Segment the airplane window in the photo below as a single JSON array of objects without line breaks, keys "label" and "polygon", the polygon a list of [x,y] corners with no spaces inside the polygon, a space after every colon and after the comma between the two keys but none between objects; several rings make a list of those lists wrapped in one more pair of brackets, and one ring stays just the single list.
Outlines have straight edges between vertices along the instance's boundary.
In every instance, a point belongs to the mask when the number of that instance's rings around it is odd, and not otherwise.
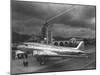
[{"label": "airplane window", "polygon": [[25,44],[23,45],[27,46],[29,45]]},{"label": "airplane window", "polygon": [[85,54],[81,52],[80,52],[77,54]]}]

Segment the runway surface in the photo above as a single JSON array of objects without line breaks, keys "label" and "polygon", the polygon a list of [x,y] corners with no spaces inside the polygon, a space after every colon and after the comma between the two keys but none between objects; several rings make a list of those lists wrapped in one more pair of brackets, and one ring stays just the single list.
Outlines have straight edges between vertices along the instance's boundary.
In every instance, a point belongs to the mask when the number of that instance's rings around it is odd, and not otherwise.
[{"label": "runway surface", "polygon": [[23,59],[12,60],[11,67],[11,73],[13,74],[26,73],[30,73],[45,72],[50,72],[65,71],[69,71],[78,70],[82,70],[95,69],[96,68],[95,64],[96,66],[95,50],[95,47],[92,47],[86,50],[89,54],[90,53],[88,58],[86,57],[71,57],[73,58],[66,57],[65,59],[57,58],[50,58],[49,61],[47,61],[45,65],[40,65],[39,62],[38,63],[34,57],[30,57],[27,59],[29,62],[29,66],[28,67],[24,67],[22,63],[23,63]]}]

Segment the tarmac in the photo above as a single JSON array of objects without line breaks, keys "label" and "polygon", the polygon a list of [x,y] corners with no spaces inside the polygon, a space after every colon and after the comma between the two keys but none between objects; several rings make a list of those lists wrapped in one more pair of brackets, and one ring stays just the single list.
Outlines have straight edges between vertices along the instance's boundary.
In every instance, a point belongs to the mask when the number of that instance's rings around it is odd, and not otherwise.
[{"label": "tarmac", "polygon": [[96,52],[95,47],[92,47],[86,50],[89,54],[89,55],[88,59],[87,57],[73,57],[71,58],[67,57],[64,59],[53,57],[55,58],[50,58],[49,61],[47,61],[45,65],[40,65],[39,62],[36,61],[36,58],[31,56],[28,58],[27,59],[29,63],[30,64],[26,67],[23,66],[23,60],[25,59],[20,59],[12,60],[11,65],[11,74],[17,74],[30,73],[34,73],[49,72],[55,72],[64,71],[68,71],[83,70],[87,70],[96,69]]}]

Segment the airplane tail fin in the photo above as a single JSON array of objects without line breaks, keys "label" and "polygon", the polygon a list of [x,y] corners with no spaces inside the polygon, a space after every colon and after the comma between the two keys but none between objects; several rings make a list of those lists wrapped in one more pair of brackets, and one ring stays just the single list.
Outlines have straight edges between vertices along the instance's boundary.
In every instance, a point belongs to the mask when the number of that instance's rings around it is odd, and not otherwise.
[{"label": "airplane tail fin", "polygon": [[79,50],[84,50],[84,41],[81,41],[77,47],[75,48]]}]

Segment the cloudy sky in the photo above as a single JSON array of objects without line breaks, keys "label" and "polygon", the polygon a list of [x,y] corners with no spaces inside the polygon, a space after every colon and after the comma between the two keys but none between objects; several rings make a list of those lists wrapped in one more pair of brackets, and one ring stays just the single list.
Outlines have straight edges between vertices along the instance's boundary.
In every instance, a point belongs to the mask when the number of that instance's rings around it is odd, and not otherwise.
[{"label": "cloudy sky", "polygon": [[[28,2],[24,1],[16,0],[12,0],[11,5],[11,17],[12,27],[12,31],[19,32],[17,33],[29,34],[29,35],[33,34],[40,35],[41,31],[41,29],[46,20],[48,20],[55,16],[56,16],[64,12],[66,12],[62,15],[55,18],[49,22],[49,25],[52,31],[54,36],[70,37],[74,36],[72,37],[78,37],[76,36],[80,37],[93,38],[95,37],[95,13],[96,15],[95,10],[96,10],[95,6],[87,6],[79,5],[63,4],[58,4],[46,3],[32,2],[26,1]],[[70,8],[71,10],[67,12],[66,11],[69,10]]]}]

